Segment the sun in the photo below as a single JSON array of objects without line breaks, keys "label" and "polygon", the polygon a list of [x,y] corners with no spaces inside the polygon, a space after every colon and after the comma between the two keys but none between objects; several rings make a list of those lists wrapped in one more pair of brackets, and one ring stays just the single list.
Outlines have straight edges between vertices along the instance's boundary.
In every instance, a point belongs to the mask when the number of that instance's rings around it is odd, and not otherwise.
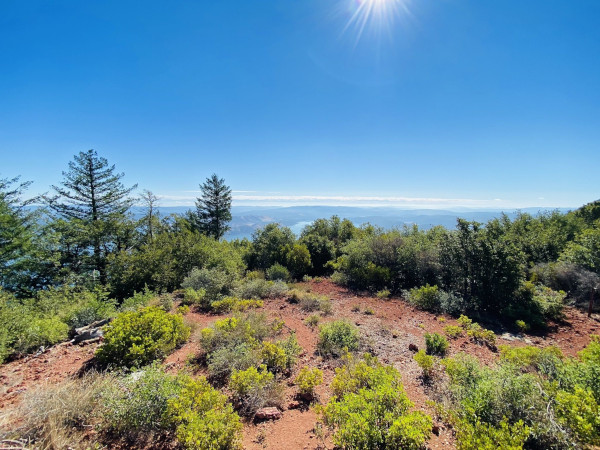
[{"label": "sun", "polygon": [[367,29],[379,34],[389,33],[397,20],[404,16],[410,16],[410,11],[409,6],[410,0],[350,0],[349,7],[350,17],[343,30],[343,33],[355,33],[357,44]]}]

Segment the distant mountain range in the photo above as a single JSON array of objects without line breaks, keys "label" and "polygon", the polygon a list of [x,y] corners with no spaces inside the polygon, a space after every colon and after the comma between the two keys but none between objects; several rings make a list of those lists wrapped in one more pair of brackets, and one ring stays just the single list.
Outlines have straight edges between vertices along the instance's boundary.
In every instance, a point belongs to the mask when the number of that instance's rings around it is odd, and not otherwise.
[{"label": "distant mountain range", "polygon": [[[421,209],[404,209],[384,207],[357,207],[323,206],[265,207],[259,206],[233,206],[232,213],[231,230],[226,234],[226,239],[250,238],[254,231],[270,223],[279,223],[290,228],[297,234],[301,233],[302,228],[318,218],[329,218],[334,215],[351,220],[356,225],[368,223],[385,228],[401,228],[405,225],[415,224],[424,229],[439,225],[449,228],[455,228],[457,217],[472,221],[486,222],[501,215],[503,210],[483,210],[465,209],[457,210]],[[159,207],[161,216],[173,214],[182,214],[193,207],[177,207]],[[525,212],[535,215],[548,210],[548,208],[534,208],[522,208],[517,211],[504,211],[512,219],[517,215],[518,211]],[[135,217],[142,217],[146,210],[142,207],[133,207],[132,211]],[[556,208],[562,212],[568,212],[568,208]]]}]

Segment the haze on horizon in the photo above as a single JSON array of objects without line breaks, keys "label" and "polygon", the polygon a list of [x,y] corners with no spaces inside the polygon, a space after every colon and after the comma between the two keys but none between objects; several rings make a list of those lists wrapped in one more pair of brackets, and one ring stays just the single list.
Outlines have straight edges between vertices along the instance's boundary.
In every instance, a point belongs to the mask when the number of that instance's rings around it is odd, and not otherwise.
[{"label": "haze on horizon", "polygon": [[241,2],[144,2],[144,9],[132,1],[77,2],[36,0],[4,3],[0,21],[0,155],[0,177],[34,180],[30,195],[40,194],[59,182],[74,154],[93,147],[126,175],[124,181],[161,196],[160,206],[192,206],[200,183],[214,171],[234,189],[234,205],[279,206],[317,205],[452,209],[495,209],[576,207],[600,198],[600,189],[594,170],[600,163],[600,27],[600,3],[594,0],[543,0],[494,2],[474,0],[329,0]]}]

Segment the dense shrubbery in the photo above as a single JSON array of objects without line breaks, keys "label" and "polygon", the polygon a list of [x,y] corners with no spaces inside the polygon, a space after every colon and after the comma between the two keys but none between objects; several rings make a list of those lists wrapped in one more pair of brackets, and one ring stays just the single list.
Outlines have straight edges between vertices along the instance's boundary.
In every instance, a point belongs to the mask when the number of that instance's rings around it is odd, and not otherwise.
[{"label": "dense shrubbery", "polygon": [[241,437],[242,425],[238,416],[225,396],[211,386],[204,377],[196,378],[184,377],[179,382],[181,386],[177,396],[169,400],[166,413],[169,419],[175,428],[177,438],[184,448],[195,450],[229,450],[241,448]]},{"label": "dense shrubbery", "polygon": [[493,442],[505,442],[517,448],[569,448],[600,444],[600,422],[598,418],[600,391],[598,382],[600,355],[600,339],[594,337],[588,347],[579,354],[579,359],[564,359],[557,348],[540,349],[532,347],[516,348],[502,348],[502,360],[496,368],[483,367],[473,356],[461,355],[442,361],[449,378],[449,384],[439,388],[440,396],[448,407],[449,417],[458,428],[459,448],[493,448]]},{"label": "dense shrubbery", "polygon": [[347,352],[357,351],[359,348],[360,340],[359,331],[355,326],[344,320],[337,320],[321,326],[319,332],[319,339],[317,344],[317,348],[320,354],[326,357],[338,357]]},{"label": "dense shrubbery", "polygon": [[224,381],[235,371],[242,371],[264,364],[271,372],[276,373],[287,371],[295,364],[297,357],[301,351],[294,334],[283,340],[273,342],[273,338],[281,332],[283,323],[279,321],[268,321],[265,315],[252,312],[245,315],[239,315],[229,318],[218,320],[210,327],[202,330],[200,338],[201,345],[207,354],[207,364],[210,375],[217,381]]},{"label": "dense shrubbery", "polygon": [[240,412],[245,415],[253,415],[258,409],[268,406],[281,406],[283,399],[283,390],[282,385],[278,384],[272,372],[268,371],[264,365],[257,367],[253,366],[243,371],[234,371],[231,376],[229,387],[233,394],[233,400]]},{"label": "dense shrubbery", "polygon": [[349,356],[344,367],[336,369],[336,375],[332,383],[332,388],[334,395],[322,411],[323,422],[334,430],[334,443],[343,448],[369,449],[373,448],[386,449],[420,449],[431,434],[432,418],[419,411],[410,412],[412,404],[404,392],[399,372],[389,366],[382,366],[376,358],[365,355],[364,361]]},{"label": "dense shrubbery", "polygon": [[54,385],[46,385],[27,391],[21,410],[27,419],[18,436],[29,439],[45,448],[74,448],[81,443],[83,434],[88,432],[86,424],[97,423],[100,432],[97,436],[99,446],[107,437],[110,447],[115,445],[114,439],[126,439],[149,433],[167,435],[174,432],[182,448],[195,449],[231,450],[241,448],[241,437],[242,423],[225,396],[210,386],[204,377],[194,379],[185,375],[170,375],[154,365],[128,375],[102,374],[92,373],[76,379],[69,379]]},{"label": "dense shrubbery", "polygon": [[102,364],[107,365],[129,367],[140,367],[153,361],[163,358],[186,341],[190,334],[190,329],[183,324],[182,316],[167,313],[161,309],[154,307],[149,307],[138,311],[120,313],[108,327],[104,339],[104,344],[96,351],[96,357]]}]

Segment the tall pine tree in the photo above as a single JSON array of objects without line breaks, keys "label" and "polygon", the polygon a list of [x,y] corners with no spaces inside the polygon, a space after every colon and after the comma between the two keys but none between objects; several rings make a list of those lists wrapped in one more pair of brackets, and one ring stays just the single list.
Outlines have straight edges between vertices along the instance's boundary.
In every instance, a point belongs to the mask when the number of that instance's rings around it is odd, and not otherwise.
[{"label": "tall pine tree", "polygon": [[231,209],[232,197],[230,187],[225,184],[225,180],[214,174],[200,186],[203,195],[196,200],[196,212],[189,215],[190,221],[195,229],[203,233],[216,239],[221,239],[226,232],[231,228],[227,225],[232,220]]},{"label": "tall pine tree", "polygon": [[120,226],[126,221],[126,213],[132,204],[133,200],[129,195],[138,185],[127,188],[122,184],[123,173],[115,173],[115,165],[110,166],[105,158],[99,156],[95,150],[89,150],[75,155],[74,160],[69,163],[69,170],[63,173],[64,178],[60,186],[51,186],[56,193],[53,197],[44,197],[48,205],[61,219],[74,223],[75,227],[82,230],[78,235],[82,245],[90,248],[92,253],[91,268],[99,271],[101,283],[106,282],[106,255],[115,249]]}]

